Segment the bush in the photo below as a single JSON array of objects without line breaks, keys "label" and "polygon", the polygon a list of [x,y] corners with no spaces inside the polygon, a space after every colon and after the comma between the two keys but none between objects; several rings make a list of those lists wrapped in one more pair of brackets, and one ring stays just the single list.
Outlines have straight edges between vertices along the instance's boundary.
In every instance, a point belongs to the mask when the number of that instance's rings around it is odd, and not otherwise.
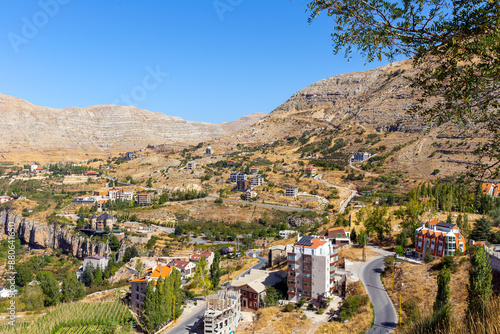
[{"label": "bush", "polygon": [[360,296],[362,295],[353,295],[355,296],[350,296],[346,298],[340,309],[340,319],[343,323],[345,320],[349,320],[352,316],[354,316],[357,310],[368,303],[368,296],[366,295]]},{"label": "bush", "polygon": [[407,301],[402,303],[402,308],[406,315],[408,319],[408,322],[413,322],[420,318],[420,310],[418,306],[417,301],[413,299]]},{"label": "bush", "polygon": [[317,310],[317,314],[321,314],[320,315],[324,313],[325,309],[324,311],[324,308],[320,308]]},{"label": "bush", "polygon": [[288,303],[290,304],[286,304],[284,307],[284,310],[282,311],[287,312],[293,312],[291,311],[295,310],[295,306],[291,303]]},{"label": "bush", "polygon": [[400,256],[403,256],[405,252],[404,248],[400,245],[398,245],[395,249],[395,253]]},{"label": "bush", "polygon": [[425,256],[424,261],[425,263],[429,263],[433,261],[433,257],[429,254],[431,253],[427,253]]}]

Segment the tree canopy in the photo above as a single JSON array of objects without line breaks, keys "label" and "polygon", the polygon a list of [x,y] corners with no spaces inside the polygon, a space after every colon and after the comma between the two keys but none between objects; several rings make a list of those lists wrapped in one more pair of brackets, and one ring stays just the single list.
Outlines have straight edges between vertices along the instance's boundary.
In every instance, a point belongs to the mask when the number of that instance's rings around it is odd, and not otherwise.
[{"label": "tree canopy", "polygon": [[416,74],[408,78],[416,98],[410,110],[411,115],[422,117],[430,123],[439,124],[450,120],[462,125],[478,125],[490,133],[489,141],[478,149],[479,170],[497,175],[500,171],[500,113],[498,100],[500,92],[500,32],[499,23],[500,5],[497,0],[372,0],[368,1],[348,0],[316,0],[307,4],[311,22],[322,13],[326,13],[334,22],[332,37],[334,54],[344,50],[346,58],[350,58],[354,48],[369,62],[385,58],[391,61],[404,57],[411,57]]}]

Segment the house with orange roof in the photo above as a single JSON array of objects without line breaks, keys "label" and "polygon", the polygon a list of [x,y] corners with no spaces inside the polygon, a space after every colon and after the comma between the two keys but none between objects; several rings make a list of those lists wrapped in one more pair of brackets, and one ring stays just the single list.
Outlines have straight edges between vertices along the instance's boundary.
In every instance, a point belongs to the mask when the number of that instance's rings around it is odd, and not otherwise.
[{"label": "house with orange roof", "polygon": [[98,172],[90,170],[88,172],[87,170],[84,174],[84,176],[88,176],[90,177],[94,176],[98,176]]},{"label": "house with orange roof", "polygon": [[332,244],[326,237],[308,236],[303,236],[295,243],[291,252],[288,252],[287,260],[288,268],[287,274],[288,300],[299,300],[303,297],[306,299],[314,299],[320,296],[329,297],[339,289],[335,276],[335,272],[338,264],[338,252],[339,246]]},{"label": "house with orange roof", "polygon": [[250,173],[253,174],[258,174],[259,170],[259,168],[255,166],[251,166],[250,169]]},{"label": "house with orange roof", "polygon": [[173,266],[160,265],[146,270],[146,275],[136,279],[129,281],[131,288],[131,292],[130,307],[132,311],[138,315],[140,315],[142,312],[144,304],[144,300],[148,284],[151,282],[156,285],[159,278],[165,279],[171,274],[172,270],[178,270]]},{"label": "house with orange roof", "polygon": [[429,254],[434,258],[441,258],[445,256],[454,256],[456,251],[459,250],[465,253],[466,245],[465,239],[457,225],[438,221],[436,218],[429,221],[427,226],[424,224],[416,230],[416,247],[415,251],[420,259],[424,259],[427,254]]},{"label": "house with orange roof", "polygon": [[342,227],[336,227],[328,229],[327,233],[325,235],[331,242],[333,244],[341,246],[348,245],[350,244],[350,232],[345,230],[345,228],[341,226]]},{"label": "house with orange roof", "polygon": [[312,166],[309,166],[305,167],[304,171],[307,176],[312,177],[316,175],[317,171],[318,170],[314,167]]}]

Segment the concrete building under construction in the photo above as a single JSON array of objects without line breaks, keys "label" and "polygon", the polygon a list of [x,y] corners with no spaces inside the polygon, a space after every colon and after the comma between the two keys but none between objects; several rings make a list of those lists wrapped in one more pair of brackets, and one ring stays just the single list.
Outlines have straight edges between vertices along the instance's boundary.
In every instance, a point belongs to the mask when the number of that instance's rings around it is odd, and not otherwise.
[{"label": "concrete building under construction", "polygon": [[219,294],[207,297],[207,308],[204,314],[204,334],[229,334],[234,332],[241,319],[240,292],[238,291],[232,291],[222,290],[217,292]]}]

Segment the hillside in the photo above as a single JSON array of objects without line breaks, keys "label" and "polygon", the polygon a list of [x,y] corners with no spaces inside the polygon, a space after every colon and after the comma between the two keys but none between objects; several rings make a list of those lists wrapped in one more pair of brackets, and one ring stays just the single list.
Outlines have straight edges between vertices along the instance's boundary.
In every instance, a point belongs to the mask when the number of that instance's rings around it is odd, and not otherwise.
[{"label": "hillside", "polygon": [[84,108],[71,107],[63,109],[58,109],[36,106],[24,100],[6,95],[0,93],[0,115],[2,119],[0,126],[0,131],[3,135],[0,144],[0,151],[6,158],[16,154],[20,155],[33,153],[56,154],[60,157],[63,152],[71,153],[73,159],[80,158],[89,153],[93,154],[108,151],[124,151],[138,149],[146,146],[176,142],[197,142],[214,138],[245,127],[262,118],[265,114],[252,114],[231,123],[212,124],[194,121],[187,121],[177,117],[168,116],[162,113],[144,110],[129,106],[101,105]]}]

